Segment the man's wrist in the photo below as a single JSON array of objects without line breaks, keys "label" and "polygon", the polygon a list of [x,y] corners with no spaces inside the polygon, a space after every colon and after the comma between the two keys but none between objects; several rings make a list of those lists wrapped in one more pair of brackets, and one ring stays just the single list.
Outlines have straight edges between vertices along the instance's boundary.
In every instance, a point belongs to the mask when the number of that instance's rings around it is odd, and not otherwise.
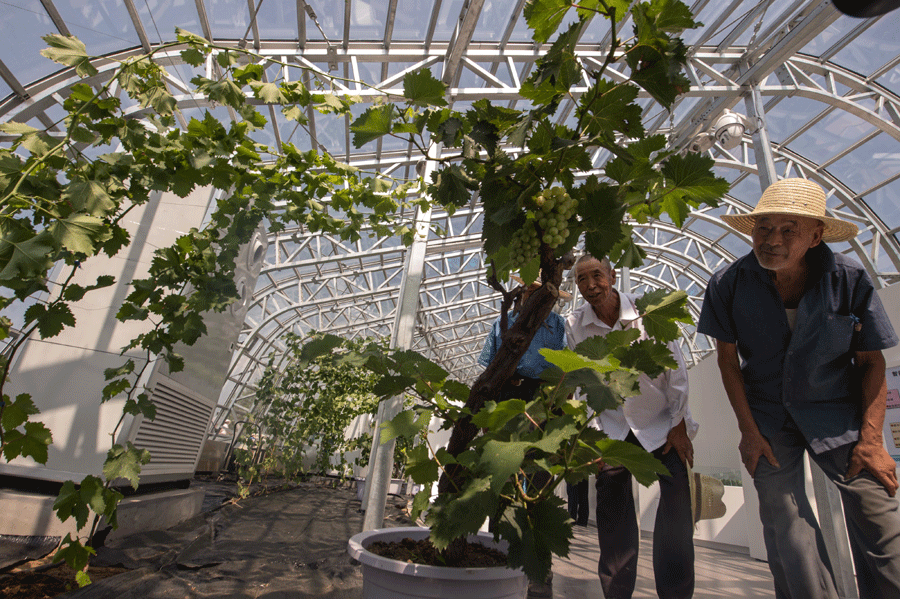
[{"label": "man's wrist", "polygon": [[867,434],[863,432],[860,435],[857,445],[866,448],[884,448],[883,438],[881,434],[873,433]]},{"label": "man's wrist", "polygon": [[761,434],[758,427],[754,421],[750,421],[752,422],[739,423],[738,429],[742,436],[760,436]]}]

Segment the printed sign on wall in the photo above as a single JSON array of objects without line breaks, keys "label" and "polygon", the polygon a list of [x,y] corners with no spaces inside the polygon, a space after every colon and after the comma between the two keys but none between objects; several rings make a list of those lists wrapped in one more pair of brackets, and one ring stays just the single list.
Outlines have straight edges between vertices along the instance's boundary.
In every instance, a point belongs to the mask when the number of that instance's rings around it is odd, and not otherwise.
[{"label": "printed sign on wall", "polygon": [[894,458],[896,462],[900,463],[900,366],[889,366],[886,370],[887,392],[887,407],[883,433],[885,445],[890,455]]}]

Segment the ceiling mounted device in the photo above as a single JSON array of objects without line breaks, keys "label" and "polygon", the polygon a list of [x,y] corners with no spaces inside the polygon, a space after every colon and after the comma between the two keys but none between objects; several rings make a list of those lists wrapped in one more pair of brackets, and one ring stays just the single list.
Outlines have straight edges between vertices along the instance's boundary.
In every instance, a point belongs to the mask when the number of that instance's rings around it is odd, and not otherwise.
[{"label": "ceiling mounted device", "polygon": [[851,17],[864,18],[876,17],[887,13],[900,7],[900,0],[868,0],[864,1],[854,0],[833,0],[833,3],[839,11]]},{"label": "ceiling mounted device", "polygon": [[717,120],[713,128],[710,132],[715,137],[715,141],[725,149],[728,150],[735,148],[740,144],[744,134],[749,129],[749,121],[745,116],[727,109],[723,113]]}]

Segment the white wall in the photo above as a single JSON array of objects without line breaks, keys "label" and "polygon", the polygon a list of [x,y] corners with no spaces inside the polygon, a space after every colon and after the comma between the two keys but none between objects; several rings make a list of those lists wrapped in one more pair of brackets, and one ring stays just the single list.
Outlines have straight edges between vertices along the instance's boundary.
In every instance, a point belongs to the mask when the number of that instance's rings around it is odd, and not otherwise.
[{"label": "white wall", "polygon": [[[12,367],[9,383],[11,397],[21,393],[30,393],[41,414],[34,419],[42,422],[51,430],[53,437],[45,467],[28,458],[20,458],[0,465],[0,473],[61,481],[99,473],[112,443],[110,435],[122,414],[124,397],[101,404],[101,391],[105,385],[104,369],[119,367],[126,360],[120,354],[122,348],[135,336],[150,329],[150,324],[143,321],[120,322],[114,317],[133,279],[147,276],[155,248],[168,246],[191,226],[200,226],[210,200],[211,191],[198,189],[184,199],[170,194],[156,194],[148,203],[133,210],[122,224],[130,232],[132,243],[111,259],[102,255],[85,262],[76,275],[75,282],[86,286],[94,283],[99,275],[112,274],[118,280],[114,286],[94,291],[72,307],[77,325],[52,338],[43,340],[36,335],[27,340]],[[140,368],[146,360],[141,351],[131,350],[126,355]]]},{"label": "white wall", "polygon": [[[699,423],[699,430],[693,441],[695,457],[695,471],[727,478],[741,478],[742,465],[737,447],[739,436],[737,424],[723,387],[714,353],[689,370],[690,408],[693,418]],[[724,499],[727,510],[723,517],[713,520],[701,520],[696,526],[695,539],[744,549],[749,547],[748,530],[754,520],[759,522],[755,506],[746,505],[745,499],[746,481],[744,487],[726,485]],[[659,499],[658,485],[649,488],[639,487],[639,505],[642,530],[650,532],[654,529],[654,522]],[[748,517],[748,509],[752,510],[752,517]]]},{"label": "white wall", "polygon": [[[879,290],[878,294],[893,325],[896,331],[900,334],[900,284],[896,284],[889,287]],[[900,346],[896,346],[883,352],[888,365],[896,364],[900,364]]]}]

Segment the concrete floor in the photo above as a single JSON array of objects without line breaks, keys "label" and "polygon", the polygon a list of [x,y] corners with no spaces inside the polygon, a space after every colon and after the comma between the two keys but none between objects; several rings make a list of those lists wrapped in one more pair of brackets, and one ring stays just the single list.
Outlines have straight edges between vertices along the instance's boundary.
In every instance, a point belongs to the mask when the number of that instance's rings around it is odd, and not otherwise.
[{"label": "concrete floor", "polygon": [[[757,560],[744,553],[695,545],[695,575],[696,579],[694,599],[773,599],[775,595],[771,576],[766,563]],[[589,598],[598,599],[603,597],[597,573],[598,546],[595,526],[576,527],[569,558],[565,559],[555,558],[553,568],[553,599]],[[637,583],[633,599],[657,599],[651,561],[652,549],[650,536],[643,536],[641,543]]]}]

